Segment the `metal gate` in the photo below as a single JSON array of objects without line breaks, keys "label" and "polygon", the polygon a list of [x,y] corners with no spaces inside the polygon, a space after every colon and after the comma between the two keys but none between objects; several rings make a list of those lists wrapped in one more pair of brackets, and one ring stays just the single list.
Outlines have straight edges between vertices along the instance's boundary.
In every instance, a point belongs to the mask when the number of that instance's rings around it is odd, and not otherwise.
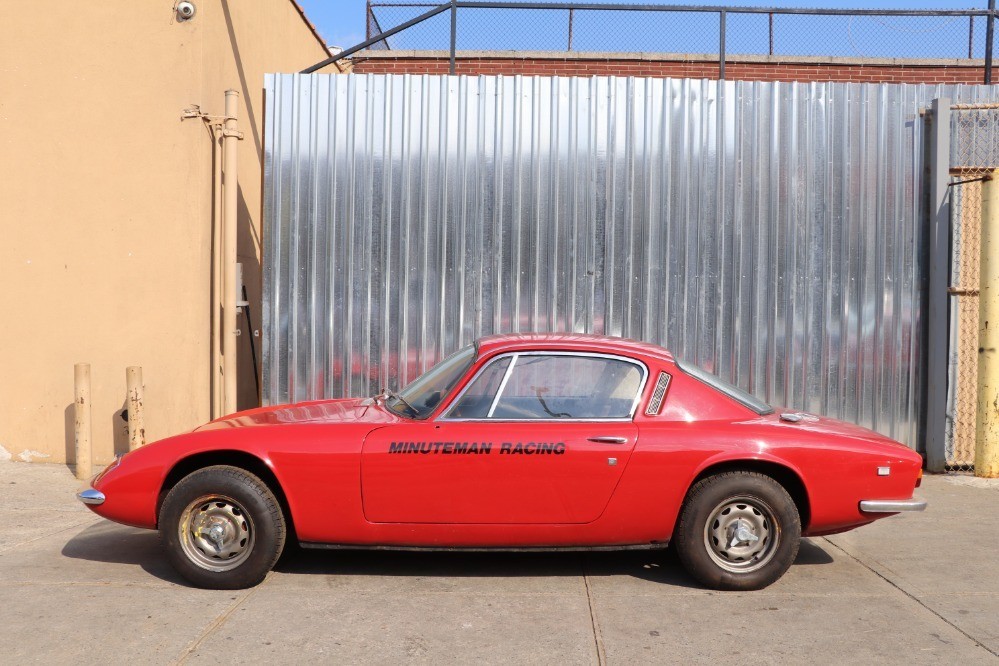
[{"label": "metal gate", "polygon": [[447,353],[487,333],[517,331],[594,332],[650,340],[774,403],[845,418],[916,446],[922,419],[926,240],[921,110],[936,96],[971,102],[987,96],[986,87],[600,78],[274,75],[268,77],[265,154],[264,401],[270,403],[372,393],[381,385],[402,386]]}]

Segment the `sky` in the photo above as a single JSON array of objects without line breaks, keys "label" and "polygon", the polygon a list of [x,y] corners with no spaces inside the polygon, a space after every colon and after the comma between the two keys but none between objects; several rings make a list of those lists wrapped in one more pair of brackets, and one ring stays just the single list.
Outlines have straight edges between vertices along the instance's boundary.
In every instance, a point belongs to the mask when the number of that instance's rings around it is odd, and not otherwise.
[{"label": "sky", "polygon": [[345,48],[365,40],[365,12],[366,4],[365,0],[297,0],[304,10],[307,16],[316,27],[321,35],[328,44]]},{"label": "sky", "polygon": [[[775,24],[775,52],[799,55],[835,55],[919,57],[959,57],[967,55],[969,21],[962,18],[909,19],[896,17],[866,18],[860,19],[776,19]],[[654,21],[641,15],[619,12],[615,15],[588,13],[575,19],[574,48],[578,50],[705,52],[717,49],[717,18],[712,15],[654,15]],[[565,12],[518,12],[476,9],[459,12],[459,48],[516,49],[557,49],[567,35]],[[328,44],[347,48],[365,40],[365,0],[297,0]],[[644,4],[804,7],[935,9],[987,8],[987,0],[883,0],[871,2],[836,2],[832,0],[675,0],[659,3],[652,0],[630,0]],[[767,44],[766,16],[729,15],[727,48],[730,53],[766,52]],[[394,48],[448,48],[449,23],[445,13],[398,36]],[[422,13],[426,8],[376,8],[383,30]],[[981,58],[984,41],[984,20],[978,21],[974,34],[974,55]],[[432,4],[434,0],[372,0],[376,2],[425,2]]]}]

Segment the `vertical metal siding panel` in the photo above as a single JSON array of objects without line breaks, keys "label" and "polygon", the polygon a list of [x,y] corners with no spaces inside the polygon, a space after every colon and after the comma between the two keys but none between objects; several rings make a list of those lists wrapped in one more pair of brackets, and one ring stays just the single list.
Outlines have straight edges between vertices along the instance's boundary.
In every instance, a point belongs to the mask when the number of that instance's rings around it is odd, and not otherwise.
[{"label": "vertical metal siding panel", "polygon": [[717,109],[719,140],[719,177],[717,191],[721,245],[719,254],[720,262],[720,278],[718,284],[721,290],[718,306],[718,324],[715,335],[715,343],[718,373],[731,381],[739,382],[738,364],[739,350],[743,343],[737,323],[737,312],[740,302],[739,279],[740,263],[739,238],[742,230],[738,220],[736,203],[738,194],[738,165],[736,147],[736,132],[740,118],[736,112],[737,95],[735,82],[726,82],[721,86]]},{"label": "vertical metal siding panel", "polygon": [[925,86],[607,78],[270,75],[267,79],[264,223],[263,391],[265,404],[366,393],[407,383],[441,357],[491,332],[543,330],[620,334],[662,343],[678,354],[773,402],[852,420],[915,446],[920,432],[926,244],[921,194],[923,129],[917,111],[939,95],[966,102],[989,96],[980,86]]},{"label": "vertical metal siding panel", "polygon": [[[278,246],[280,242],[279,222],[282,218],[281,204],[282,190],[280,186],[280,160],[275,160],[275,154],[280,152],[280,138],[277,122],[277,109],[281,106],[278,102],[280,79],[268,73],[265,77],[265,120],[264,135],[271,138],[263,149],[264,172],[264,190],[269,194],[263,201],[262,236],[268,238],[268,246]],[[279,336],[274,334],[279,325],[274,318],[275,310],[279,310],[281,305],[275,286],[279,281],[274,273],[278,266],[265,262],[262,266],[262,290],[265,295],[261,315],[261,354],[269,363],[262,363],[261,372],[262,394],[269,397],[279,393],[280,373],[277,368],[278,362],[272,344]],[[216,371],[213,367],[213,378]]]},{"label": "vertical metal siding panel", "polygon": [[[304,274],[307,266],[309,215],[308,207],[311,172],[308,168],[308,140],[311,114],[307,113],[294,119],[291,162],[294,168],[291,180],[293,217],[291,227],[291,237],[288,244],[290,289],[293,306],[289,311],[289,370],[291,374],[290,399],[295,401],[304,399],[304,389],[307,373],[306,357],[301,347],[307,326],[306,319],[308,315],[304,285],[308,284]],[[299,79],[294,82],[295,102],[308,110],[311,81]]]},{"label": "vertical metal siding panel", "polygon": [[[824,273],[827,284],[822,325],[822,352],[824,391],[824,409],[839,410],[841,403],[842,359],[840,330],[837,324],[843,305],[843,287],[841,269],[843,259],[842,240],[844,229],[844,213],[842,207],[842,195],[843,187],[840,179],[832,178],[833,169],[827,166],[826,175],[823,184],[823,223],[826,249]],[[824,120],[824,146],[828,165],[841,163],[843,159],[843,143],[837,119],[841,117],[841,98],[838,87],[825,86],[826,98],[823,106]]]}]

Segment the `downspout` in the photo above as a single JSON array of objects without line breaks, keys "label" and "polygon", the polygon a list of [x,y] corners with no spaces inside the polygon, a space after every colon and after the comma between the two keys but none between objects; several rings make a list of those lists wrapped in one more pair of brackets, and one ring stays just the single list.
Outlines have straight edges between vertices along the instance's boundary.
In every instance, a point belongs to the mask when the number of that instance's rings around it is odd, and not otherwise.
[{"label": "downspout", "polygon": [[211,419],[216,419],[223,415],[222,408],[221,341],[221,314],[222,310],[221,275],[221,238],[223,201],[222,180],[222,127],[212,124],[213,150],[213,220],[211,254],[211,383]]},{"label": "downspout", "polygon": [[224,163],[223,177],[223,212],[221,265],[223,294],[221,332],[222,340],[223,414],[228,415],[237,411],[237,304],[238,296],[237,273],[237,195],[238,191],[237,170],[237,142],[240,137],[237,127],[237,116],[240,93],[232,89],[225,91],[225,122],[222,134]]},{"label": "downspout", "polygon": [[237,216],[238,190],[237,167],[237,141],[243,138],[237,127],[239,93],[231,89],[225,92],[225,112],[223,116],[213,116],[202,112],[199,105],[193,105],[183,110],[181,120],[200,119],[206,123],[211,133],[213,145],[213,205],[211,259],[211,283],[210,306],[211,311],[210,406],[212,420],[237,411],[237,354],[236,349],[238,302],[241,278],[237,273]]}]

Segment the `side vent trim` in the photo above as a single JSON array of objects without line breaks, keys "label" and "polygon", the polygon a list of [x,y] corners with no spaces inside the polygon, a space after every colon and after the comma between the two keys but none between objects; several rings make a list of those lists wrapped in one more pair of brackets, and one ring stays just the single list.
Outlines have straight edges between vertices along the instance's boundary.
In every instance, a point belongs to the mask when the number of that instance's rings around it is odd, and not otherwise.
[{"label": "side vent trim", "polygon": [[667,392],[671,379],[671,375],[665,372],[660,372],[651,398],[645,412],[645,416],[655,416],[659,414]]}]

